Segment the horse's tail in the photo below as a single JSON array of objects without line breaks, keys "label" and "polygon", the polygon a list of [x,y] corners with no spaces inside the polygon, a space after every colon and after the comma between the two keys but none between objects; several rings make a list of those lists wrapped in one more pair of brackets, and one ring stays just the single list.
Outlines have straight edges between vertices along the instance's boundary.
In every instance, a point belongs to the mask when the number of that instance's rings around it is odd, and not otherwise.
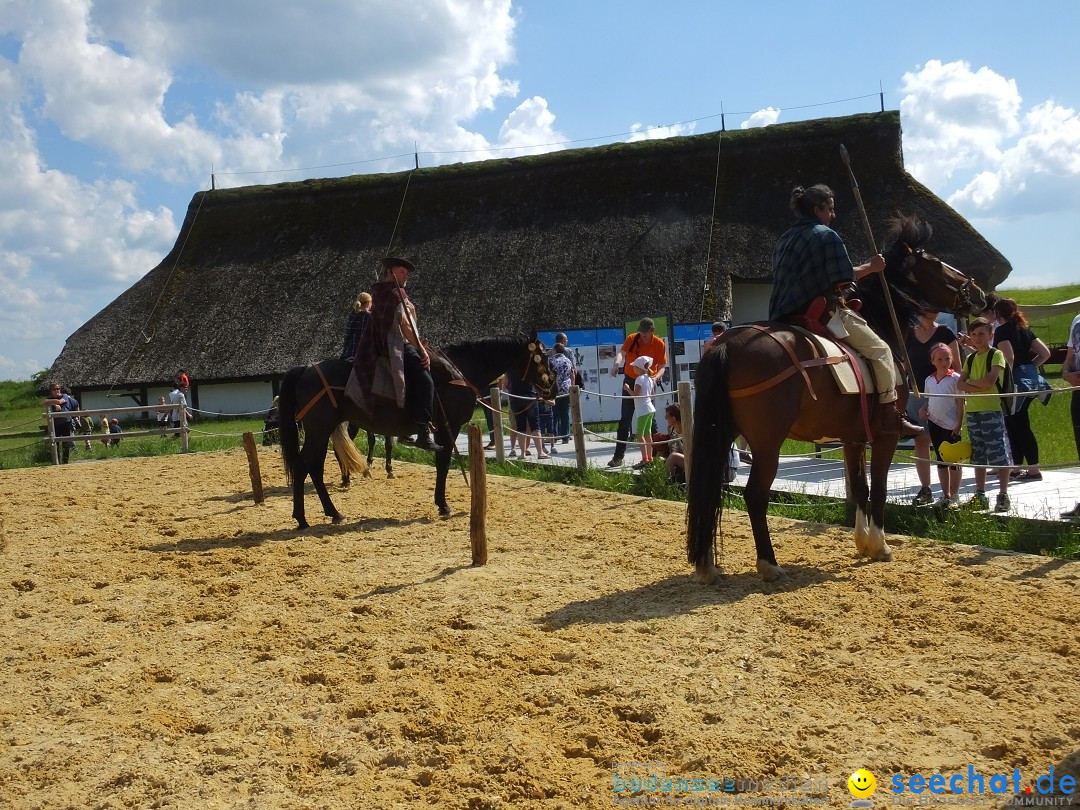
[{"label": "horse's tail", "polygon": [[280,441],[285,472],[286,482],[291,485],[294,466],[299,458],[299,433],[296,422],[297,404],[297,387],[300,378],[307,369],[307,366],[296,366],[287,371],[283,379],[279,395]]},{"label": "horse's tail", "polygon": [[702,357],[695,374],[696,397],[694,411],[690,469],[688,479],[686,528],[688,560],[702,576],[711,576],[715,561],[713,551],[723,507],[722,485],[730,479],[730,447],[737,433],[731,412],[728,384],[728,346],[721,342]]},{"label": "horse's tail", "polygon": [[357,449],[355,444],[348,432],[349,423],[339,423],[331,435],[331,439],[339,465],[341,466],[343,478],[355,473],[366,474],[368,467],[365,459]]}]

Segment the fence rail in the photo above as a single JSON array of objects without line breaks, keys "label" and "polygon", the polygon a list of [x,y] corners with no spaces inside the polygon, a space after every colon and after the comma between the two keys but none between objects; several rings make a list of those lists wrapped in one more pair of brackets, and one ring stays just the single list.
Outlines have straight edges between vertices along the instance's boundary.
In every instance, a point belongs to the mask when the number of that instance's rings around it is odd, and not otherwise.
[{"label": "fence rail", "polygon": [[180,434],[182,451],[187,452],[189,448],[189,436],[190,430],[187,423],[187,409],[177,404],[147,406],[130,406],[89,410],[67,411],[47,411],[43,414],[47,422],[47,428],[45,441],[49,443],[52,460],[54,465],[60,464],[59,445],[63,443],[74,443],[85,438],[85,434],[61,436],[56,436],[55,419],[90,418],[96,415],[144,413],[162,414],[179,411],[179,425],[169,425],[164,423],[158,428],[114,434],[104,434],[99,438],[106,439],[111,435],[118,439],[151,436],[166,436],[170,434]]}]

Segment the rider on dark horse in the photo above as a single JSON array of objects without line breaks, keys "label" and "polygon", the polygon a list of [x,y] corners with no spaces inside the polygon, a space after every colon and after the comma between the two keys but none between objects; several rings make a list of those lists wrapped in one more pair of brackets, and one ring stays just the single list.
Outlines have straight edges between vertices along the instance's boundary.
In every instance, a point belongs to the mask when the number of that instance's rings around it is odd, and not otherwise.
[{"label": "rider on dark horse", "polygon": [[909,422],[899,408],[895,367],[891,349],[881,337],[874,332],[863,318],[840,300],[837,290],[870,274],[884,272],[886,265],[884,257],[878,253],[864,264],[854,268],[842,239],[830,226],[835,218],[835,196],[829,187],[819,184],[809,188],[797,187],[791,193],[790,208],[800,218],[779,240],[773,252],[773,289],[769,307],[769,321],[798,322],[816,299],[824,296],[832,308],[825,313],[830,332],[865,358],[872,366],[880,403],[881,425],[883,432],[911,436],[917,435],[923,429]]},{"label": "rider on dark horse", "polygon": [[371,411],[374,406],[373,397],[380,397],[395,402],[397,407],[407,409],[415,423],[417,435],[415,447],[436,452],[443,448],[434,442],[430,434],[434,395],[434,385],[430,371],[431,359],[418,334],[416,310],[405,289],[410,275],[416,269],[410,261],[396,257],[382,258],[383,280],[374,284],[371,289],[372,304],[370,320],[357,346],[353,365],[358,392],[351,382],[347,392],[362,410]]}]

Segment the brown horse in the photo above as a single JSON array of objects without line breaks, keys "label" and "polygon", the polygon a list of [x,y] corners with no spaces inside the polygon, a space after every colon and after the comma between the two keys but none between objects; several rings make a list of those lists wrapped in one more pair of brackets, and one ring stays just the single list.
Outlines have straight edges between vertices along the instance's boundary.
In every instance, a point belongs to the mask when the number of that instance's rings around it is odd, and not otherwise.
[{"label": "brown horse", "polygon": [[[843,442],[848,492],[855,505],[855,542],[858,553],[879,561],[892,558],[884,536],[884,509],[888,473],[899,436],[880,432],[873,418],[864,422],[859,395],[842,394],[830,371],[821,364],[800,369],[792,360],[807,361],[814,355],[808,339],[785,323],[769,323],[730,328],[701,359],[695,375],[696,396],[687,507],[687,552],[700,578],[710,582],[718,573],[713,551],[723,506],[721,482],[727,480],[729,444],[741,433],[753,452],[753,463],[744,495],[757,550],[757,569],[767,582],[785,576],[776,560],[765,515],[770,489],[776,475],[782,442],[788,437],[808,441],[829,438]],[[890,287],[898,321],[906,338],[913,315],[923,308],[966,314],[984,308],[985,294],[965,275],[922,249],[933,230],[915,217],[900,217],[892,222],[884,276]],[[899,357],[898,346],[879,277],[869,276],[858,283],[862,315]],[[865,447],[868,426],[872,435],[871,480],[867,488]],[[872,392],[866,399],[877,402]]]}]

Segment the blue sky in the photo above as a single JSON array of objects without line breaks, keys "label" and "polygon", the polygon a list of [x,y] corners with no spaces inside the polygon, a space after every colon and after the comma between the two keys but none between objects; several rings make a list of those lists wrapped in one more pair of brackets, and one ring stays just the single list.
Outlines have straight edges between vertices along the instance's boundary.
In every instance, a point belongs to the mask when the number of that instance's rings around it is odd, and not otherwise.
[{"label": "blue sky", "polygon": [[302,5],[252,0],[0,0],[0,379],[27,377],[54,360],[68,335],[159,262],[174,243],[192,194],[208,187],[212,167],[220,186],[408,169],[415,142],[424,166],[635,139],[707,132],[719,129],[722,109],[728,129],[877,110],[879,88],[889,109],[901,109],[907,169],[970,220],[1014,265],[1008,286],[1048,286],[1080,280],[1066,247],[1080,223],[1080,59],[1074,40],[1080,25],[1080,3],[1070,0],[1018,4],[998,0],[839,4],[602,0],[322,0]]}]

